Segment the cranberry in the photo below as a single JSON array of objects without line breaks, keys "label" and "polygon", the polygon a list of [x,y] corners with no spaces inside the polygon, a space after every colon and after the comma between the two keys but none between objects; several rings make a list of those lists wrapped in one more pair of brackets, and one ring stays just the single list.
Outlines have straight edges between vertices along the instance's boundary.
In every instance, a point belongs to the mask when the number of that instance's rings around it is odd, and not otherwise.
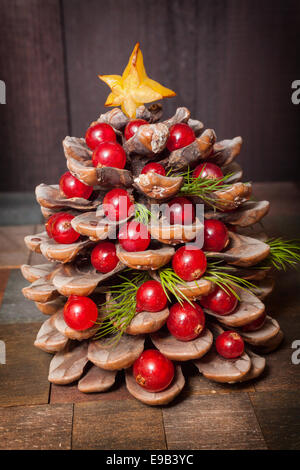
[{"label": "cranberry", "polygon": [[195,140],[195,136],[194,132],[188,125],[183,123],[173,125],[170,129],[169,136],[167,143],[167,147],[170,152],[184,147],[190,144]]},{"label": "cranberry", "polygon": [[127,140],[129,140],[137,131],[140,126],[148,124],[148,122],[142,119],[134,119],[136,120],[132,120],[126,125],[124,133],[126,141]]},{"label": "cranberry", "polygon": [[170,360],[157,350],[150,349],[143,352],[139,358],[134,362],[133,369],[133,374],[137,383],[146,390],[153,392],[158,392],[167,388],[171,383],[174,377],[174,365]]},{"label": "cranberry", "polygon": [[143,311],[156,312],[163,310],[167,304],[167,298],[165,293],[161,285],[158,281],[150,280],[143,283],[138,289],[136,295],[136,310],[139,312]]},{"label": "cranberry", "polygon": [[176,338],[181,341],[189,341],[194,339],[198,337],[203,330],[205,325],[205,316],[203,311],[199,305],[195,302],[192,302],[193,305],[186,301],[185,300],[182,304],[178,303],[174,304],[170,309],[169,316],[167,320],[167,325],[168,329],[172,335]]},{"label": "cranberry", "polygon": [[80,197],[85,199],[89,199],[93,191],[93,187],[85,184],[76,178],[68,171],[61,176],[59,183],[60,190],[69,198]]},{"label": "cranberry", "polygon": [[227,359],[233,359],[239,357],[243,354],[244,350],[244,342],[240,335],[234,331],[226,331],[219,335],[216,340],[215,346],[218,353],[223,357]]},{"label": "cranberry", "polygon": [[173,257],[172,261],[172,265],[173,269],[178,276],[185,281],[193,281],[200,278],[204,273],[206,269],[207,263],[206,257],[203,251],[198,248],[191,246],[187,245],[179,248]]},{"label": "cranberry", "polygon": [[75,242],[79,238],[80,234],[75,231],[72,226],[71,222],[74,216],[68,213],[61,212],[57,215],[50,227],[52,237],[57,243],[66,244],[71,244]]},{"label": "cranberry", "polygon": [[105,196],[103,200],[103,207],[105,215],[112,221],[118,221],[123,220],[132,215],[134,210],[134,206],[131,200],[128,192],[124,189],[116,188],[109,191]]},{"label": "cranberry", "polygon": [[227,289],[217,286],[211,294],[202,297],[200,301],[201,305],[206,308],[219,315],[223,315],[225,316],[232,313],[237,307],[238,301],[235,295]]},{"label": "cranberry", "polygon": [[176,197],[169,201],[166,208],[165,215],[171,225],[178,224],[183,225],[187,225],[192,224],[195,219],[195,209],[193,204],[188,198],[184,197]]},{"label": "cranberry", "polygon": [[98,123],[88,128],[85,137],[86,142],[89,148],[93,150],[101,143],[106,142],[116,142],[116,135],[113,129],[109,124],[103,123]]},{"label": "cranberry", "polygon": [[64,307],[64,319],[68,326],[73,329],[81,331],[85,330],[93,326],[97,320],[98,316],[98,310],[96,304],[89,298],[83,296],[71,295],[66,303]]},{"label": "cranberry", "polygon": [[241,327],[241,330],[244,332],[252,332],[258,330],[264,325],[266,318],[266,313],[265,311],[262,315],[255,320],[254,320],[250,323]]},{"label": "cranberry", "polygon": [[208,179],[219,179],[223,178],[223,174],[220,168],[216,165],[212,163],[202,163],[196,167],[193,173],[193,177],[196,178],[201,177],[199,178]]},{"label": "cranberry", "polygon": [[220,252],[224,249],[229,240],[228,231],[224,223],[218,220],[209,219],[204,221],[204,241],[203,250],[207,251]]},{"label": "cranberry", "polygon": [[146,251],[150,243],[150,235],[146,226],[138,222],[133,220],[122,226],[119,232],[118,237],[120,243],[123,248],[129,252],[142,251]]},{"label": "cranberry", "polygon": [[142,169],[141,174],[146,174],[151,171],[160,175],[165,176],[166,174],[164,167],[160,164],[155,162],[150,162],[152,163],[149,163]]},{"label": "cranberry", "polygon": [[54,222],[59,215],[64,214],[63,212],[59,212],[54,214],[46,221],[45,226],[47,233],[50,238],[52,238],[52,227]]},{"label": "cranberry", "polygon": [[92,155],[92,162],[95,167],[112,167],[120,169],[124,169],[126,162],[126,154],[122,146],[115,142],[103,142],[97,146]]},{"label": "cranberry", "polygon": [[107,273],[113,270],[117,265],[119,260],[116,254],[116,248],[113,242],[102,241],[97,244],[93,249],[91,253],[91,262],[95,269],[101,273]]}]

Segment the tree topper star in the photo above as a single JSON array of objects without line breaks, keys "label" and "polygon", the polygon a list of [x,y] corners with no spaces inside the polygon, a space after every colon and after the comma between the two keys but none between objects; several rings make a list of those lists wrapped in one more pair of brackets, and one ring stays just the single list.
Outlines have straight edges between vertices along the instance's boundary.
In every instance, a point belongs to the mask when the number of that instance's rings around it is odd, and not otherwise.
[{"label": "tree topper star", "polygon": [[136,117],[136,108],[137,108],[145,103],[148,103],[168,97],[176,96],[175,92],[163,86],[157,82],[151,79],[147,76],[143,61],[143,56],[138,42],[135,46],[128,63],[122,75],[99,75],[99,78],[107,84],[112,90],[105,103],[105,106],[121,106],[122,111],[131,118]]}]

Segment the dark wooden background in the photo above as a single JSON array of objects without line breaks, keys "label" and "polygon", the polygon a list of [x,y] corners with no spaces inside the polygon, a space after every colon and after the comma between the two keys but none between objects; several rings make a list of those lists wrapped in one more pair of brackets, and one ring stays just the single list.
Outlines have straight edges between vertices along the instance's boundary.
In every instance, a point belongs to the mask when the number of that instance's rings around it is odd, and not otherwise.
[{"label": "dark wooden background", "polygon": [[166,115],[172,114],[177,105],[186,105],[191,109],[193,116],[201,119],[207,127],[214,127],[219,139],[242,135],[245,141],[240,161],[244,166],[246,179],[262,181],[275,180],[298,180],[298,163],[300,150],[299,127],[300,107],[291,103],[291,82],[300,78],[300,1],[284,0],[50,0],[0,0],[0,79],[5,81],[7,89],[7,105],[0,105],[0,135],[1,147],[0,190],[5,191],[30,191],[40,182],[55,183],[66,167],[60,143],[66,134],[83,135],[89,123],[102,111],[108,88],[97,78],[97,74],[122,73],[135,42],[140,41],[149,75],[177,92],[177,98],[165,101]]}]

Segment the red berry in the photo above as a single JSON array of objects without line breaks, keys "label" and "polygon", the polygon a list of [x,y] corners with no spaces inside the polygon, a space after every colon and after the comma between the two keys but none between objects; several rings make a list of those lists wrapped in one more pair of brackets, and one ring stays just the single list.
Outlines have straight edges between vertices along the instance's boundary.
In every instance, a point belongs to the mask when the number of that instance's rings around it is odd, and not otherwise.
[{"label": "red berry", "polygon": [[244,332],[252,332],[258,330],[264,325],[266,318],[266,313],[265,311],[262,315],[255,320],[254,320],[250,323],[241,327],[241,330]]},{"label": "red berry", "polygon": [[116,142],[116,135],[113,129],[109,124],[103,123],[98,123],[88,128],[86,132],[85,139],[87,144],[90,149],[94,150],[100,143],[107,142]]},{"label": "red berry", "polygon": [[143,283],[138,289],[136,295],[136,310],[139,312],[143,311],[156,312],[163,310],[167,304],[167,298],[165,293],[161,285],[158,281],[150,280]]},{"label": "red berry", "polygon": [[200,301],[201,305],[206,308],[219,315],[223,315],[225,316],[233,312],[237,306],[238,302],[237,298],[232,292],[227,289],[217,286],[211,294],[202,297]]},{"label": "red berry", "polygon": [[126,141],[127,140],[129,140],[137,131],[140,126],[148,124],[148,122],[142,119],[134,119],[136,120],[132,120],[126,125],[124,133]]},{"label": "red berry", "polygon": [[174,125],[170,128],[168,141],[167,142],[167,147],[170,152],[184,147],[190,144],[195,140],[195,136],[194,132],[188,125],[183,123],[179,123]]},{"label": "red berry", "polygon": [[98,168],[103,167],[112,167],[120,169],[124,169],[126,162],[126,154],[123,148],[120,144],[113,142],[103,142],[97,146],[92,155],[92,162],[94,166]]},{"label": "red berry", "polygon": [[160,164],[155,162],[150,162],[152,163],[149,163],[142,169],[141,174],[146,174],[151,171],[160,175],[165,176],[166,174],[164,167]]},{"label": "red berry", "polygon": [[68,244],[74,243],[79,237],[81,235],[75,231],[72,226],[71,222],[74,216],[68,213],[61,212],[57,215],[52,224],[50,229],[51,231],[52,237],[57,243]]},{"label": "red berry", "polygon": [[227,244],[229,239],[228,232],[227,228],[223,222],[216,220],[211,219],[204,221],[204,241],[203,250],[217,252],[221,252]]},{"label": "red berry", "polygon": [[129,194],[125,189],[116,188],[109,191],[105,196],[103,200],[103,207],[105,215],[112,221],[118,221],[123,220],[130,216],[133,213],[134,207]]},{"label": "red berry", "polygon": [[52,226],[57,217],[58,216],[65,213],[61,212],[57,212],[59,213],[54,214],[49,218],[45,224],[45,226],[47,233],[50,238],[52,238]]},{"label": "red berry", "polygon": [[178,224],[183,225],[187,225],[192,224],[195,219],[195,209],[193,204],[188,198],[184,197],[176,197],[169,201],[165,211],[165,215],[171,225]]},{"label": "red berry", "polygon": [[121,245],[125,250],[130,252],[141,251],[146,251],[150,243],[150,235],[146,226],[138,222],[133,220],[122,226],[119,232],[118,237],[119,241]]},{"label": "red berry", "polygon": [[170,308],[169,316],[167,320],[167,325],[168,329],[172,335],[176,338],[181,341],[189,341],[194,339],[198,337],[203,330],[205,325],[205,316],[203,311],[199,305],[195,302],[192,302],[193,305],[186,301],[184,301],[181,306],[179,302],[175,304]]},{"label": "red berry", "polygon": [[93,249],[91,253],[91,262],[95,269],[101,273],[107,273],[113,270],[117,265],[119,260],[116,254],[116,248],[114,244],[115,243],[103,241],[97,244]]},{"label": "red berry", "polygon": [[68,198],[79,197],[86,199],[88,199],[92,193],[93,187],[85,184],[76,178],[68,171],[61,176],[59,183],[60,190],[65,194]]},{"label": "red berry", "polygon": [[239,357],[243,354],[244,350],[244,342],[240,335],[234,331],[226,331],[219,335],[216,340],[215,346],[218,353],[223,357],[227,359],[233,359]]},{"label": "red berry", "polygon": [[171,383],[174,377],[174,365],[170,360],[157,350],[150,349],[143,352],[139,358],[134,362],[133,369],[133,374],[137,383],[146,390],[153,392],[158,392],[167,388]]},{"label": "red berry", "polygon": [[206,257],[203,251],[190,245],[182,247],[178,249],[173,257],[172,261],[172,265],[173,269],[178,276],[185,281],[193,281],[200,278],[204,273],[206,269],[207,263]]},{"label": "red berry", "polygon": [[196,178],[201,177],[199,178],[210,179],[218,179],[223,178],[223,174],[220,168],[216,165],[212,163],[202,163],[196,167],[193,173],[193,177]]},{"label": "red berry", "polygon": [[93,326],[97,320],[98,316],[98,310],[96,305],[90,298],[82,296],[71,295],[66,303],[64,307],[64,319],[68,326],[73,329],[81,331],[85,330]]}]

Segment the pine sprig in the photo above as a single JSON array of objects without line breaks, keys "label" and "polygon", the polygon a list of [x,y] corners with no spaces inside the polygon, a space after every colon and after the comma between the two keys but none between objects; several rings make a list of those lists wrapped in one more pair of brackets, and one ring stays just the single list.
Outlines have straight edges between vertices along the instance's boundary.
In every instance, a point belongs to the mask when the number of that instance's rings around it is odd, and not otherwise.
[{"label": "pine sprig", "polygon": [[110,302],[105,302],[102,306],[106,313],[95,336],[95,339],[99,339],[105,336],[111,336],[111,342],[118,342],[128,326],[136,314],[136,293],[141,284],[150,279],[148,272],[135,272],[129,269],[125,271],[132,275],[128,277],[121,275],[121,274],[117,276],[121,279],[121,283],[110,287],[109,292],[111,293],[112,297]]},{"label": "pine sprig", "polygon": [[169,267],[159,268],[158,273],[162,287],[169,301],[171,300],[169,293],[173,294],[177,301],[181,304],[183,303],[183,299],[191,303],[191,300],[189,299],[181,292],[180,287],[181,285],[182,287],[186,286],[186,282],[179,277],[173,270],[173,269]]},{"label": "pine sprig", "polygon": [[205,274],[202,278],[212,282],[224,290],[228,293],[230,292],[239,300],[240,300],[239,296],[235,288],[239,288],[252,291],[257,287],[252,283],[247,280],[237,276],[233,274],[234,268],[229,266],[224,266],[221,261],[213,261],[215,262],[208,261],[206,270]]},{"label": "pine sprig", "polygon": [[266,258],[266,262],[273,267],[278,270],[282,270],[286,271],[287,268],[296,268],[298,263],[300,262],[300,239],[285,240],[281,238],[273,238],[269,239],[266,243],[270,246],[270,255]]},{"label": "pine sprig", "polygon": [[156,219],[156,216],[143,204],[139,203],[135,203],[135,220],[145,225],[147,225],[150,221],[152,219]]}]

